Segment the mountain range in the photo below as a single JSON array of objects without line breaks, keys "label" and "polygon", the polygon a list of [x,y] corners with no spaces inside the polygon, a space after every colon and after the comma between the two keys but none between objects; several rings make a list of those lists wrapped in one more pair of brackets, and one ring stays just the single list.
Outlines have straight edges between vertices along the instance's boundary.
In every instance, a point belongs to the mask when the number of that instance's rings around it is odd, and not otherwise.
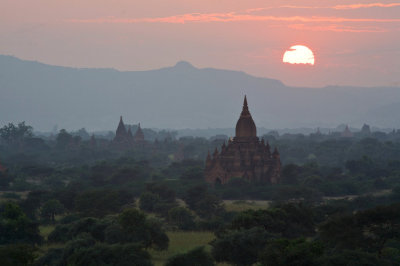
[{"label": "mountain range", "polygon": [[115,129],[121,114],[127,123],[134,124],[141,122],[142,127],[174,129],[195,128],[233,128],[240,114],[244,95],[248,97],[249,107],[257,126],[269,128],[324,127],[335,126],[342,123],[357,127],[365,123],[380,127],[400,128],[400,87],[345,87],[329,86],[320,88],[290,87],[277,80],[252,76],[242,72],[209,68],[199,69],[187,62],[178,62],[175,66],[146,71],[120,71],[113,69],[94,69],[53,66],[33,61],[25,61],[12,56],[0,55],[0,125],[10,122],[25,121],[36,129],[50,131],[56,124],[58,128],[75,129],[85,127],[89,130]]}]

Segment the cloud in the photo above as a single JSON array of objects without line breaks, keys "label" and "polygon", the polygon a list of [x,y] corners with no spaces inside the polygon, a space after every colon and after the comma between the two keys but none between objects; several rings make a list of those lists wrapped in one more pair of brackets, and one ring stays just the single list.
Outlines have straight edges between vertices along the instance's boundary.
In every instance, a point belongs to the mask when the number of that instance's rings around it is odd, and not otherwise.
[{"label": "cloud", "polygon": [[400,3],[369,3],[367,4],[354,4],[342,5],[338,5],[331,7],[334,9],[355,9],[368,8],[379,7],[384,8],[399,7],[400,5]]},{"label": "cloud", "polygon": [[327,6],[309,6],[285,5],[277,6],[254,8],[248,9],[247,8],[246,13],[251,13],[268,10],[275,9],[324,9],[345,10],[350,10],[359,9],[374,8],[378,7],[379,8],[387,8],[400,7],[400,3],[385,3],[375,2],[377,3],[358,4],[360,3],[354,4],[341,5]]},{"label": "cloud", "polygon": [[324,22],[332,23],[355,22],[368,22],[385,23],[400,22],[400,18],[351,18],[345,17],[323,16],[272,16],[260,15],[240,14],[233,12],[227,13],[191,13],[180,15],[164,17],[146,18],[118,18],[112,17],[92,19],[75,19],[67,20],[68,22],[77,23],[96,23],[100,24],[107,23],[123,24],[144,23],[170,23],[175,24],[194,23],[225,22],[257,21],[270,21],[293,22],[303,22],[307,23]]},{"label": "cloud", "polygon": [[318,25],[312,26],[314,25],[296,24],[291,24],[287,27],[298,30],[317,31],[322,31],[343,32],[364,33],[375,33],[386,32],[389,30],[379,27],[356,27],[339,25],[335,24],[325,25]]}]

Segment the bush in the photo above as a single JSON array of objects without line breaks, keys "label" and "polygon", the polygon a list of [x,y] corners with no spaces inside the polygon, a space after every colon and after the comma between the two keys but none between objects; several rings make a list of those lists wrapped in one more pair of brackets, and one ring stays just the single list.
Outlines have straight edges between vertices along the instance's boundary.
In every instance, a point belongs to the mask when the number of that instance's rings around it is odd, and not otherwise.
[{"label": "bush", "polygon": [[271,235],[261,228],[256,227],[248,230],[243,230],[230,232],[226,232],[211,243],[212,247],[212,254],[217,262],[227,262],[236,265],[244,265],[242,266],[251,265],[256,263],[261,252],[264,248],[268,241]]},{"label": "bush", "polygon": [[140,209],[145,211],[152,212],[154,211],[156,205],[160,203],[160,197],[156,194],[149,192],[145,192],[140,196],[139,203],[139,207]]},{"label": "bush", "polygon": [[194,218],[191,212],[187,209],[183,207],[176,207],[171,209],[170,209],[168,213],[168,218],[169,222],[176,226],[180,229],[183,230],[193,230],[195,226],[194,219]]},{"label": "bush", "polygon": [[166,266],[213,266],[215,265],[213,261],[213,259],[210,254],[205,251],[204,252],[204,247],[201,247],[194,249],[186,253],[176,255],[168,259]]},{"label": "bush", "polygon": [[2,266],[28,265],[32,264],[36,256],[34,253],[37,249],[32,246],[24,244],[17,244],[15,245],[10,245],[0,246],[0,261]]}]

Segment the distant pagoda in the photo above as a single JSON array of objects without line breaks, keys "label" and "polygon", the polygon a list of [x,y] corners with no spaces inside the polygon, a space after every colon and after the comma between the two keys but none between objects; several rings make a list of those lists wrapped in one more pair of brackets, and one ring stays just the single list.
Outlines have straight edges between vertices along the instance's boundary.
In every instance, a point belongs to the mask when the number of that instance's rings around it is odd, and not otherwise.
[{"label": "distant pagoda", "polygon": [[269,144],[265,143],[262,138],[261,142],[257,136],[256,126],[249,111],[246,97],[245,95],[242,112],[236,126],[236,134],[234,138],[229,140],[227,145],[223,144],[220,151],[216,148],[212,156],[209,153],[206,160],[205,175],[206,181],[213,184],[224,184],[234,177],[243,178],[252,182],[260,182],[276,184],[280,182],[280,177],[281,165],[279,151],[275,148],[271,154]]},{"label": "distant pagoda", "polygon": [[132,134],[131,127],[129,126],[127,131],[125,124],[124,124],[122,116],[120,116],[120,119],[113,142],[118,146],[124,147],[128,147],[137,143],[142,143],[145,141],[144,136],[144,134],[141,128],[139,122],[138,128],[134,135]]},{"label": "distant pagoda", "polygon": [[129,141],[129,135],[124,124],[122,116],[120,116],[120,120],[117,128],[115,137],[114,138],[114,142],[119,143],[124,143]]},{"label": "distant pagoda", "polygon": [[138,124],[138,128],[134,136],[133,137],[134,142],[143,142],[145,141],[144,136],[144,134],[141,128],[140,123]]}]

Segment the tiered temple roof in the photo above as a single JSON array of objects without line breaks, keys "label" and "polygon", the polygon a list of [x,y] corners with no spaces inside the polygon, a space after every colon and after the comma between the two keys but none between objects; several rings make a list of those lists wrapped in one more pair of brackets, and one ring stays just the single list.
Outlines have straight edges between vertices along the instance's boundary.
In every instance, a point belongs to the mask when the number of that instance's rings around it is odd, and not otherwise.
[{"label": "tiered temple roof", "polygon": [[205,173],[206,181],[213,184],[218,183],[225,184],[231,179],[236,177],[243,178],[253,182],[257,182],[276,183],[280,182],[280,174],[281,164],[278,150],[276,149],[271,153],[269,143],[265,143],[262,138],[261,142],[257,136],[256,126],[248,109],[247,97],[245,96],[241,114],[236,125],[236,134],[234,138],[229,140],[227,145],[224,143],[221,147],[220,151],[216,148],[212,156],[208,154],[206,161]]}]

